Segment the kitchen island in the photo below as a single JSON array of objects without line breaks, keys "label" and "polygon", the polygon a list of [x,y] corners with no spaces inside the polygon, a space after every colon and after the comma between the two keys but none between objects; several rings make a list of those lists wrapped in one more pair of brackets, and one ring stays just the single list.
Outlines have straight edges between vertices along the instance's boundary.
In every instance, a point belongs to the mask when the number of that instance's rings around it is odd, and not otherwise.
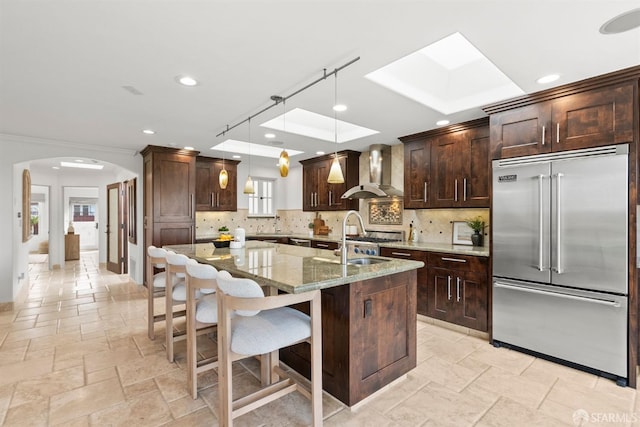
[{"label": "kitchen island", "polygon": [[[320,289],[322,294],[323,364],[323,388],[348,406],[352,406],[404,375],[416,366],[416,270],[424,265],[422,262],[378,257],[372,257],[375,263],[362,265],[354,264],[341,265],[333,251],[248,240],[244,249],[215,248],[212,244],[174,245],[166,248],[227,271],[238,277],[247,277],[283,292],[297,293]],[[309,376],[310,362],[309,347],[305,342],[281,351],[281,360],[305,376]],[[306,312],[308,306],[296,307]]]}]

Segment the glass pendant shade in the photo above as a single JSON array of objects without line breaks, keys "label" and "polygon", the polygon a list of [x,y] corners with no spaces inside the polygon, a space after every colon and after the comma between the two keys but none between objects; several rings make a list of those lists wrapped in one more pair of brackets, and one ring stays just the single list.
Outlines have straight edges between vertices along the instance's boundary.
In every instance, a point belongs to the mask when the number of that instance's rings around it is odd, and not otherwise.
[{"label": "glass pendant shade", "polygon": [[254,183],[250,175],[249,175],[245,184],[244,190],[243,193],[246,194],[255,194],[254,185]]},{"label": "glass pendant shade", "polygon": [[333,160],[330,170],[328,178],[328,183],[333,184],[340,184],[344,183],[344,178],[342,170],[337,155]]},{"label": "glass pendant shade", "polygon": [[219,175],[219,185],[221,189],[226,189],[226,188],[228,184],[228,174],[226,170],[226,169],[223,168],[220,172]]},{"label": "glass pendant shade", "polygon": [[283,150],[280,155],[279,160],[279,166],[280,176],[283,177],[287,177],[289,169],[290,163],[289,157],[288,153],[284,150]]}]

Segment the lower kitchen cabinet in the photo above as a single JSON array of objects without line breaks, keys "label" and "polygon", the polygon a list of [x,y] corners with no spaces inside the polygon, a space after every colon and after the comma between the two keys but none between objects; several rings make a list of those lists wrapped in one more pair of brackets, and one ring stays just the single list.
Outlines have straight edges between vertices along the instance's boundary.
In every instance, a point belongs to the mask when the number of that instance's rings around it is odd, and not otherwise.
[{"label": "lower kitchen cabinet", "polygon": [[429,253],[428,259],[427,288],[427,315],[442,320],[481,331],[488,331],[488,307],[490,292],[488,273],[488,258],[482,257],[455,255],[443,253]]},{"label": "lower kitchen cabinet", "polygon": [[428,271],[428,252],[419,250],[411,250],[394,248],[380,247],[380,256],[402,259],[407,259],[424,262],[425,266],[417,270],[417,313],[423,315],[428,315],[427,304],[428,293],[427,289],[429,282],[427,277]]},{"label": "lower kitchen cabinet", "polygon": [[338,249],[340,245],[336,242],[319,240],[311,240],[311,247],[314,248],[332,250]]}]

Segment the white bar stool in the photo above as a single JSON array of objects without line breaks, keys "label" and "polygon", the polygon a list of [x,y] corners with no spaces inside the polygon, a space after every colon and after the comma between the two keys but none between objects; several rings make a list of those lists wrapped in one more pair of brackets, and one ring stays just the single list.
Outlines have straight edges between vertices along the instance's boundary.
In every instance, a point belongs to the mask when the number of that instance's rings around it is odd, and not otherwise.
[{"label": "white bar stool", "polygon": [[[165,249],[156,247],[152,245],[147,248],[147,258],[146,269],[148,301],[148,336],[150,340],[155,340],[155,323],[166,320],[166,314],[155,314],[155,299],[161,297],[165,297],[166,279],[166,256],[167,252]],[[186,311],[182,310],[181,311],[173,312],[172,316],[177,317],[184,316]],[[160,269],[165,270],[154,274],[155,269]],[[180,280],[176,278],[173,284],[175,285]]]},{"label": "white bar stool", "polygon": [[[321,333],[321,302],[319,290],[296,294],[284,294],[265,297],[262,289],[254,280],[232,277],[227,271],[219,271],[217,278],[218,323],[219,393],[220,398],[219,423],[223,426],[231,426],[234,419],[294,391],[298,391],[311,400],[313,426],[322,426],[322,356]],[[232,362],[261,354],[262,361],[269,360],[271,368],[270,377],[276,381],[247,396],[233,400],[232,380]],[[302,384],[294,382],[278,365],[278,349],[304,341],[310,342],[311,348],[311,390],[307,390]],[[285,306],[310,301],[310,316]]]},{"label": "white bar stool", "polygon": [[[187,263],[186,269],[187,299],[186,303],[187,321],[186,331],[187,337],[187,376],[189,393],[197,400],[197,374],[216,368],[218,364],[217,356],[198,361],[197,344],[197,336],[213,332],[217,329],[218,315],[217,299],[215,293],[217,286],[216,278],[218,271],[211,265],[195,263]],[[198,292],[204,295],[198,300],[197,296]]]}]

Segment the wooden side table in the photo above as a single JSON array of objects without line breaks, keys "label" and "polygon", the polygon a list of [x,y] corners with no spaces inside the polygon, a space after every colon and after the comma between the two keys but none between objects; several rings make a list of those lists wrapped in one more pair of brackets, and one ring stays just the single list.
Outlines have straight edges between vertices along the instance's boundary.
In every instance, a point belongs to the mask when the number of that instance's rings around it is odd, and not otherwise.
[{"label": "wooden side table", "polygon": [[65,234],[65,260],[78,260],[80,251],[79,238],[79,234]]}]

